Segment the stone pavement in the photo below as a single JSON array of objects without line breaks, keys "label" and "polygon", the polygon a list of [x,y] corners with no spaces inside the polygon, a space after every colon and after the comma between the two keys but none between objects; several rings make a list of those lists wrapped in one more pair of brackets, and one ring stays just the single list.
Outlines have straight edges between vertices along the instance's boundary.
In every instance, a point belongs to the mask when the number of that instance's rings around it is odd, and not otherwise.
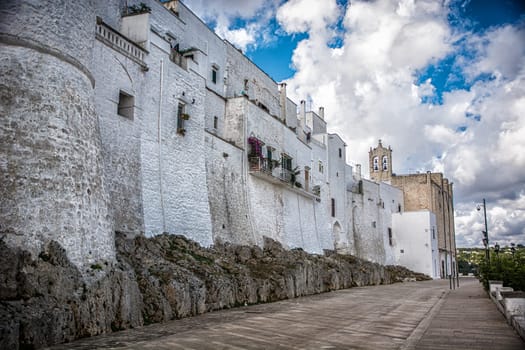
[{"label": "stone pavement", "polygon": [[414,349],[423,350],[457,349],[480,350],[484,349],[497,350],[525,350],[525,343],[513,329],[508,325],[505,319],[483,289],[477,279],[471,278],[462,278],[460,282],[460,288],[455,290],[450,293],[439,308],[431,318],[429,325]]},{"label": "stone pavement", "polygon": [[82,340],[58,346],[51,349],[220,349],[449,349],[525,349],[524,344],[497,310],[476,280],[462,279],[460,289],[449,291],[448,281],[413,282],[383,286],[355,288],[268,304],[264,304],[221,311],[198,316]]}]

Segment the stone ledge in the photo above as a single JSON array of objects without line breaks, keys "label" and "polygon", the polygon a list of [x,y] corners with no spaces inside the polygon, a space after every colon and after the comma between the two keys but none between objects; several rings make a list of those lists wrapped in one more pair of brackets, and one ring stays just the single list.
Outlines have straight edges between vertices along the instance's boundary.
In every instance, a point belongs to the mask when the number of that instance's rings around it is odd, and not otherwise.
[{"label": "stone ledge", "polygon": [[497,308],[504,316],[509,324],[513,327],[523,340],[525,340],[525,291],[515,291],[510,287],[503,287],[503,281],[489,281],[489,298],[493,301]]}]

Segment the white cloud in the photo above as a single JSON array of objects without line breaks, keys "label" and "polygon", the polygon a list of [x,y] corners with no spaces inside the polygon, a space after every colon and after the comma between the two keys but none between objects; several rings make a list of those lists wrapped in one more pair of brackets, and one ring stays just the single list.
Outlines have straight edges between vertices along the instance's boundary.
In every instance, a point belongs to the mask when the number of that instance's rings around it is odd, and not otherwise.
[{"label": "white cloud", "polygon": [[277,19],[285,31],[289,33],[306,32],[311,30],[314,34],[325,29],[331,24],[336,21],[339,15],[339,9],[335,0],[290,0],[281,6],[277,12]]},{"label": "white cloud", "polygon": [[235,46],[240,49],[244,51],[248,48],[249,45],[254,45],[257,40],[257,27],[253,25],[247,28],[229,29],[227,23],[218,23],[215,28],[215,32],[222,38],[227,40]]},{"label": "white cloud", "polygon": [[[430,170],[441,171],[455,184],[456,200],[459,205],[485,197],[508,206],[506,213],[494,212],[490,220],[495,227],[494,234],[503,235],[511,226],[505,216],[515,216],[514,221],[525,221],[525,212],[515,208],[510,196],[522,193],[525,183],[525,45],[523,30],[510,26],[494,29],[483,35],[455,32],[449,25],[447,4],[434,1],[354,1],[343,11],[345,31],[342,48],[333,49],[328,46],[331,30],[340,15],[329,6],[315,18],[302,18],[297,10],[308,1],[290,1],[278,10],[280,25],[289,32],[308,31],[309,37],[298,44],[293,56],[293,64],[297,71],[294,77],[287,81],[291,98],[299,100],[311,97],[315,107],[324,106],[330,131],[339,133],[347,142],[349,158],[357,163],[368,164],[368,149],[380,139],[394,149],[394,171],[398,173]],[[424,104],[425,98],[434,96],[435,89],[430,79],[418,85],[417,78],[419,70],[452,54],[461,43],[473,46],[477,54],[474,58],[464,55],[455,63],[474,84],[469,90],[455,90],[444,94],[442,105]],[[480,233],[469,211],[458,215],[456,232],[464,237],[463,243],[474,244],[474,235]],[[482,74],[493,77],[488,80],[475,80]]]},{"label": "white cloud", "polygon": [[[215,23],[214,31],[221,37],[227,40],[237,47],[244,51],[257,48],[258,45],[272,41],[274,36],[270,31],[269,22],[274,16],[275,12],[280,0],[252,0],[248,1],[230,0],[216,0],[212,1],[200,0],[186,0],[185,4],[201,18],[210,23]],[[235,21],[241,19],[247,23],[242,27],[237,27]]]},{"label": "white cloud", "polygon": [[473,62],[467,62],[464,69],[471,79],[482,73],[486,73],[507,78],[515,77],[524,66],[525,58],[525,28],[519,28],[509,25],[497,28],[481,36],[471,36],[468,44],[472,46],[478,59]]}]

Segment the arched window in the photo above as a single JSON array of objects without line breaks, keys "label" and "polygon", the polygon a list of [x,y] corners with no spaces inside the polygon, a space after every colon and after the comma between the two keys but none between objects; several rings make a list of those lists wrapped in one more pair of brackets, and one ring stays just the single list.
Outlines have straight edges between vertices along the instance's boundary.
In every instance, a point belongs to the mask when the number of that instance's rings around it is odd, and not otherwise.
[{"label": "arched window", "polygon": [[388,170],[388,158],[387,156],[383,156],[382,161],[382,169],[385,170],[383,171]]},{"label": "arched window", "polygon": [[376,155],[373,159],[373,168],[374,172],[377,172],[379,169],[378,161],[378,157]]}]

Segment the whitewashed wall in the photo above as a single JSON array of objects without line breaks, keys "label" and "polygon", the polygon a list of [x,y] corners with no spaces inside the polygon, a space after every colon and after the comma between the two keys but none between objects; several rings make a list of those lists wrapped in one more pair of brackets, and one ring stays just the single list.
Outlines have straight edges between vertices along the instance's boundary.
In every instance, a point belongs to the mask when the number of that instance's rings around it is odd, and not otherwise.
[{"label": "whitewashed wall", "polygon": [[[109,192],[111,204],[110,209],[116,230],[131,233],[144,232],[141,166],[141,129],[144,116],[143,111],[143,90],[145,74],[141,69],[140,65],[97,40],[93,49],[94,62],[92,71],[96,80],[95,91],[95,101],[101,137],[107,191]],[[130,119],[117,114],[117,109],[120,90],[135,97],[134,117]]]},{"label": "whitewashed wall", "polygon": [[393,237],[393,230],[394,232],[392,218],[393,214],[403,212],[403,191],[384,182],[379,184],[380,206],[380,220],[384,246],[385,256],[384,265],[390,265],[395,264],[395,239],[392,237],[392,244],[390,244],[389,233],[389,228],[392,232]]},{"label": "whitewashed wall", "polygon": [[437,249],[437,239],[433,235],[433,231],[437,234],[435,215],[429,211],[425,211],[394,213],[392,219],[394,228],[395,250],[395,260],[396,264],[406,267],[414,271],[424,273],[434,278],[439,278],[439,255]]},{"label": "whitewashed wall", "polygon": [[251,245],[261,243],[255,236],[252,225],[251,214],[246,189],[246,171],[245,164],[247,160],[243,150],[226,142],[212,134],[205,135],[207,151],[206,152],[207,188],[211,214],[213,234],[214,241],[219,240],[238,244]]},{"label": "whitewashed wall", "polygon": [[[210,245],[212,241],[211,221],[206,186],[205,154],[204,133],[204,100],[205,96],[204,79],[194,72],[187,71],[170,61],[165,51],[159,47],[152,45],[147,64],[150,68],[145,80],[144,118],[142,128],[142,169],[145,229],[146,235],[155,235],[164,231],[184,235],[204,245]],[[177,105],[184,96],[185,100],[195,102],[186,104],[186,112],[191,116],[185,123],[186,135],[177,134]]]},{"label": "whitewashed wall", "polygon": [[346,146],[343,140],[336,134],[327,134],[328,146],[327,153],[328,163],[327,167],[328,173],[328,177],[330,196],[330,200],[327,207],[331,217],[331,201],[334,200],[335,208],[335,214],[331,219],[331,226],[335,249],[342,253],[350,253],[353,243],[347,230],[347,218],[348,212],[347,208],[346,174]]}]

